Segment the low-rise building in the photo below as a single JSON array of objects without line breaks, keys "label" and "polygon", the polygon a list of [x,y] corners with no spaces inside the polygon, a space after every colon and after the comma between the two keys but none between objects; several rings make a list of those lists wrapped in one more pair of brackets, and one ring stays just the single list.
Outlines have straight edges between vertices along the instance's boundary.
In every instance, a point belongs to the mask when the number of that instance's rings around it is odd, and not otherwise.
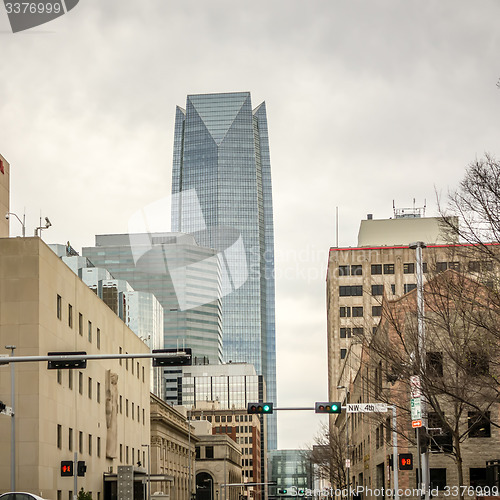
[{"label": "low-rise building", "polygon": [[[78,477],[77,488],[92,492],[93,499],[104,500],[103,480],[104,474],[117,469],[118,465],[133,465],[147,462],[147,449],[143,445],[150,440],[150,359],[97,359],[88,361],[85,369],[48,370],[46,362],[26,362],[0,366],[0,399],[9,407],[15,407],[15,461],[11,461],[11,446],[12,418],[0,414],[0,493],[14,488],[57,500],[72,500],[74,492],[74,477],[61,477],[61,461],[85,461],[87,469],[84,477]],[[67,352],[82,351],[92,355],[128,353],[148,354],[149,347],[125,325],[39,237],[0,239],[0,346],[15,346],[14,356],[45,356],[50,352]],[[13,401],[11,390],[11,373],[15,374]],[[13,485],[10,472],[15,472]]]}]

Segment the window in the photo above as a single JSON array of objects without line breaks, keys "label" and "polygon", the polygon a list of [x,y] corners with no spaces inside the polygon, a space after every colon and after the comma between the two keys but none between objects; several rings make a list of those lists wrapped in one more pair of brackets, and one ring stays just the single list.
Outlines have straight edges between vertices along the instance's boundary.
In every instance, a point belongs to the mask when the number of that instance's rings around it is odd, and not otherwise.
[{"label": "window", "polygon": [[60,450],[62,447],[62,426],[59,424],[57,424],[57,439],[56,437],[57,442],[57,446]]},{"label": "window", "polygon": [[339,296],[362,296],[362,285],[353,285],[349,286],[340,286],[339,289]]},{"label": "window", "polygon": [[79,314],[79,325],[78,323],[79,335],[82,336],[83,336],[83,316],[80,312]]},{"label": "window", "polygon": [[349,328],[340,328],[340,338],[350,338],[351,336],[351,329]]},{"label": "window", "polygon": [[340,317],[350,317],[351,315],[351,308],[346,306],[341,306],[340,309]]},{"label": "window", "polygon": [[91,399],[92,399],[92,378],[89,377],[88,380],[88,398]]},{"label": "window", "polygon": [[352,329],[352,334],[355,336],[359,336],[363,335],[364,331],[364,329],[359,327]]},{"label": "window", "polygon": [[452,453],[453,449],[453,445],[452,436],[451,432],[447,428],[442,420],[436,412],[428,412],[428,427],[437,430],[433,433],[430,445],[430,450],[437,452]]},{"label": "window", "polygon": [[100,400],[100,384],[98,381],[96,384],[96,395],[97,403],[98,403],[102,402]]},{"label": "window", "polygon": [[486,375],[489,373],[489,360],[487,355],[483,353],[477,352],[469,352],[467,359],[468,370],[469,370],[471,374],[475,376]]},{"label": "window", "polygon": [[[119,347],[119,354],[122,354],[122,347]],[[119,361],[120,366],[122,366],[122,358],[120,358]]]},{"label": "window", "polygon": [[340,357],[341,359],[345,359],[347,351],[347,349],[341,349],[340,352]]},{"label": "window", "polygon": [[406,274],[414,274],[415,270],[415,264],[413,263],[404,263],[403,266],[403,273]]},{"label": "window", "polygon": [[200,451],[200,447],[198,446],[196,446],[195,451],[195,457],[196,459],[200,459],[201,458]]},{"label": "window", "polygon": [[58,369],[57,372],[57,382],[58,384],[62,384],[62,370]]},{"label": "window", "polygon": [[354,276],[361,276],[362,274],[362,265],[351,265],[351,275]]},{"label": "window", "polygon": [[101,438],[99,437],[97,437],[97,456],[100,457],[101,455]]},{"label": "window", "polygon": [[446,478],[446,468],[430,468],[430,488],[433,489],[438,488],[436,489],[442,490],[445,488],[447,483]]},{"label": "window", "polygon": [[135,409],[135,405],[132,401],[131,408],[131,415],[133,421],[134,419],[134,413]]},{"label": "window", "polygon": [[356,307],[352,307],[352,316],[355,317],[363,317],[363,307],[358,306]]},{"label": "window", "polygon": [[395,284],[391,284],[391,292],[394,296],[396,293],[396,291]]},{"label": "window", "polygon": [[206,446],[205,449],[205,457],[208,459],[213,459],[214,457],[214,450],[213,446]]},{"label": "window", "polygon": [[436,271],[438,272],[442,272],[448,269],[448,263],[446,262],[437,262],[436,265]]},{"label": "window", "polygon": [[378,317],[382,315],[382,306],[372,306],[372,316],[374,317]]},{"label": "window", "polygon": [[490,418],[490,412],[485,412],[484,414],[479,412],[468,412],[468,422],[469,438],[482,438],[491,437]]},{"label": "window", "polygon": [[60,321],[62,317],[62,299],[60,295],[57,295],[57,302],[56,306],[57,312],[57,317]]},{"label": "window", "polygon": [[73,373],[71,369],[69,370],[68,371],[68,386],[71,391],[73,388]]},{"label": "window", "polygon": [[409,284],[404,284],[404,292],[405,294],[415,289],[416,289],[417,285],[412,283],[407,283]]},{"label": "window", "polygon": [[339,267],[339,276],[349,276],[350,274],[350,267],[347,265],[342,265],[340,266]]},{"label": "window", "polygon": [[394,264],[384,264],[383,267],[383,273],[386,274],[394,274]]},{"label": "window", "polygon": [[96,344],[98,349],[100,349],[100,345],[101,333],[99,328],[97,328],[96,333]]},{"label": "window", "polygon": [[68,304],[68,324],[69,328],[73,328],[73,309],[71,304]]},{"label": "window", "polygon": [[443,377],[443,356],[442,352],[427,352],[427,368],[429,375],[436,377]]},{"label": "window", "polygon": [[92,342],[92,325],[91,321],[88,321],[88,341],[91,342]]},{"label": "window", "polygon": [[380,264],[372,264],[371,267],[371,274],[374,275],[381,275],[382,273],[382,265]]},{"label": "window", "polygon": [[88,454],[91,455],[92,455],[92,436],[93,435],[89,434],[88,439]]},{"label": "window", "polygon": [[129,406],[128,402],[129,403],[128,399],[126,399],[125,406],[125,411],[126,417],[128,417],[129,411]]},{"label": "window", "polygon": [[375,393],[375,397],[377,397],[381,394],[382,390],[382,362],[379,362],[378,366],[377,367],[374,372],[374,381]]},{"label": "window", "polygon": [[82,396],[83,394],[83,373],[81,372],[79,372],[79,392]]},{"label": "window", "polygon": [[470,484],[473,488],[484,487],[488,485],[486,473],[486,468],[470,468],[469,470]]},{"label": "window", "polygon": [[119,401],[119,409],[121,415],[123,412],[123,399],[121,395],[120,394]]},{"label": "window", "polygon": [[79,453],[83,453],[83,432],[81,431],[79,431]]},{"label": "window", "polygon": [[376,285],[372,285],[371,288],[371,292],[373,296],[379,296],[383,295],[384,289],[384,285],[382,284],[378,284]]},{"label": "window", "polygon": [[459,273],[460,269],[460,263],[458,262],[449,262],[448,265],[448,269],[452,269],[458,271]]},{"label": "window", "polygon": [[68,447],[69,451],[72,451],[73,449],[73,429],[71,428],[69,428],[68,435]]},{"label": "window", "polygon": [[120,444],[119,456],[120,462],[123,462],[123,446],[124,445]]}]

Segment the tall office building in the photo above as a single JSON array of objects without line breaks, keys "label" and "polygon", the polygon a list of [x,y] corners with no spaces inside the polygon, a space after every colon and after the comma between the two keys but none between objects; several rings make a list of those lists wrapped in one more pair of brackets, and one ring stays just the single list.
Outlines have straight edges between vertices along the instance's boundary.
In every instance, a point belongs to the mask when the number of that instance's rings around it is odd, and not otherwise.
[{"label": "tall office building", "polygon": [[[199,243],[218,250],[221,260],[225,279],[222,290],[223,330],[223,345],[225,362],[251,362],[266,381],[268,399],[276,403],[274,245],[270,160],[265,102],[252,111],[250,92],[217,94],[188,95],[186,109],[177,107],[175,128],[172,185],[172,230],[195,234]],[[272,414],[268,419],[268,449],[277,448],[276,416]]]},{"label": "tall office building", "polygon": [[378,325],[382,312],[382,299],[384,295],[389,299],[398,298],[416,288],[416,263],[415,250],[409,248],[410,243],[423,240],[427,246],[423,252],[425,273],[428,265],[430,269],[444,270],[448,268],[460,269],[459,256],[453,256],[453,249],[458,241],[450,241],[437,217],[424,217],[423,209],[395,209],[395,218],[375,220],[370,213],[367,220],[361,221],[357,247],[331,248],[328,263],[327,286],[327,317],[329,392],[330,402],[342,399],[344,392],[339,386],[347,387],[358,370],[362,344],[360,340],[370,335]]}]

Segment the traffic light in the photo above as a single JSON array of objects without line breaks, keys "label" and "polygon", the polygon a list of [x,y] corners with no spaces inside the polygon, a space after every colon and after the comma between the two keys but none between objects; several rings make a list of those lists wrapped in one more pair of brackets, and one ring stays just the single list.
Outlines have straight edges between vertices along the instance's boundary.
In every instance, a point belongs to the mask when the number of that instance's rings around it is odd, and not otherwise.
[{"label": "traffic light", "polygon": [[287,489],[278,489],[277,493],[280,495],[287,495],[288,491],[287,493]]},{"label": "traffic light", "polygon": [[248,403],[247,409],[247,413],[250,414],[272,414],[273,412],[273,403],[266,402],[264,403]]},{"label": "traffic light", "polygon": [[85,475],[87,468],[85,461],[78,461],[77,466],[77,476],[85,476]]},{"label": "traffic light", "polygon": [[[86,368],[87,364],[87,360],[86,359],[82,360],[60,360],[48,361],[48,369],[75,369]],[[59,356],[82,355],[86,355],[86,352],[81,351],[79,352],[50,352],[46,355],[51,356]]]},{"label": "traffic light", "polygon": [[418,438],[420,449],[420,453],[423,454],[427,452],[431,442],[431,437],[428,433],[426,427],[419,427],[417,433],[418,431]]},{"label": "traffic light", "polygon": [[177,354],[172,356],[166,357],[153,357],[153,366],[173,366],[192,365],[192,349],[188,348],[180,349],[173,348],[171,349],[156,349],[152,350],[152,354],[159,353],[168,353]]},{"label": "traffic light", "polygon": [[413,457],[412,453],[403,453],[398,455],[398,466],[399,470],[413,470]]},{"label": "traffic light", "polygon": [[315,405],[315,412],[317,413],[321,413],[336,414],[341,413],[341,403],[339,402],[316,402]]},{"label": "traffic light", "polygon": [[72,476],[74,475],[73,466],[73,461],[61,461],[61,465],[60,469],[61,473],[61,476]]}]

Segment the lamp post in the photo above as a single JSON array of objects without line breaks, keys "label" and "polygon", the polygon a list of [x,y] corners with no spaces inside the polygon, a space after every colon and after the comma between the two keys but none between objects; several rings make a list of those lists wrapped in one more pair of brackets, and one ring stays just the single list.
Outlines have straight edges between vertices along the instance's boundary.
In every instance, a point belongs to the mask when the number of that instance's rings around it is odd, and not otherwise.
[{"label": "lamp post", "polygon": [[[418,374],[423,375],[426,370],[425,328],[424,319],[424,297],[423,274],[423,268],[422,249],[426,248],[426,244],[420,240],[409,245],[409,249],[415,249],[416,253],[417,304],[417,333],[418,355],[419,364],[418,369]],[[425,500],[429,500],[429,485],[430,481],[429,458],[428,449],[425,453],[419,454],[419,460],[421,463],[420,483],[425,492]],[[421,403],[422,425],[426,428],[428,426],[425,395],[421,394]],[[420,428],[417,428],[417,443],[420,443]]]},{"label": "lamp post", "polygon": [[150,444],[142,444],[142,447],[147,447],[148,449],[148,469],[147,473],[148,489],[148,500],[152,499],[151,498],[151,449]]},{"label": "lamp post", "polygon": [[15,216],[20,223],[21,223],[22,229],[22,237],[25,237],[25,214],[23,214],[23,218],[22,222],[21,220],[17,215],[17,214],[11,212],[7,212],[5,216],[6,219],[9,219],[10,214],[11,215]]},{"label": "lamp post", "polygon": [[[15,364],[11,362],[11,405],[12,409],[11,422],[11,491],[16,491],[16,457],[15,434],[15,368],[14,370]],[[11,350],[11,356],[14,356],[15,345],[8,345],[4,347]]]},{"label": "lamp post", "polygon": [[[347,411],[346,413],[345,419],[346,439],[346,450],[347,456],[346,460],[347,480],[348,500],[350,499],[350,465],[349,442],[349,430],[347,418]],[[346,386],[337,386],[337,389],[343,389],[345,392],[345,403],[347,406],[348,390]]]}]

